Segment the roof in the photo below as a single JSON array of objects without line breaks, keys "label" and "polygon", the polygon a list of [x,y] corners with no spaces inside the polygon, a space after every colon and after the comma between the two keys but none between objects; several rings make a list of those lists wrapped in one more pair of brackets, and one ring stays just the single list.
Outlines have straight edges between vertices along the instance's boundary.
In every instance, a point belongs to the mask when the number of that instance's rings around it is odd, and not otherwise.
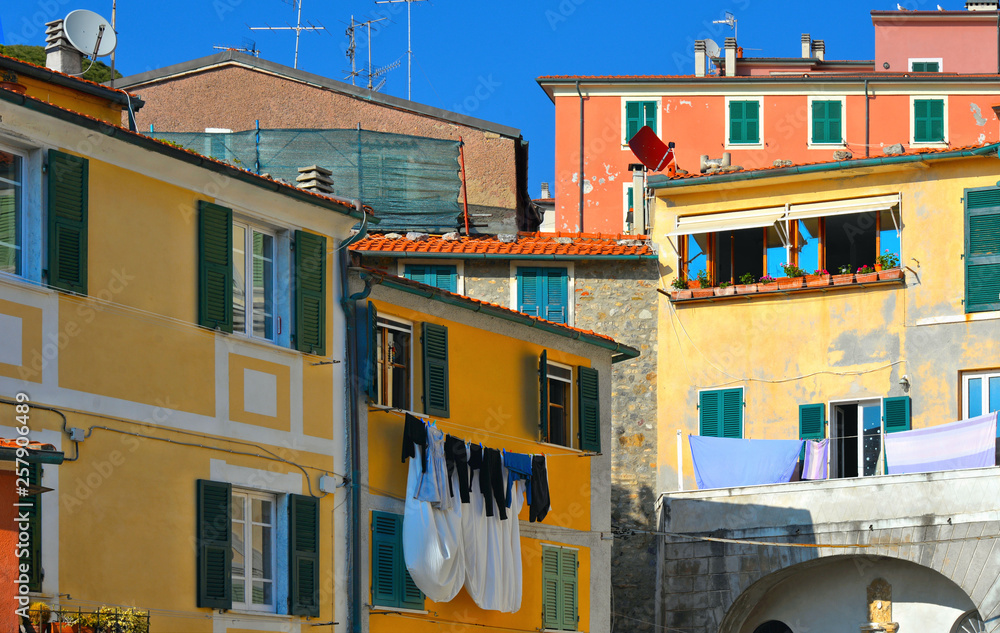
[{"label": "roof", "polygon": [[233,50],[226,50],[216,54],[133,75],[116,80],[116,85],[137,89],[157,82],[230,65],[239,66],[280,76],[284,78],[309,84],[322,90],[329,90],[358,99],[469,127],[492,132],[515,139],[520,138],[521,133],[518,129],[377,92],[259,58]]},{"label": "roof", "polygon": [[[33,463],[42,463],[61,464],[64,459],[64,454],[56,449],[52,444],[29,441],[25,446],[21,446],[16,439],[10,439],[0,438],[0,461],[13,461],[17,459]],[[27,455],[18,455],[18,450],[23,447],[29,451]]]},{"label": "roof", "polygon": [[[184,148],[180,148],[123,127],[28,96],[0,88],[0,100],[23,106],[39,113],[57,118],[166,156],[184,161],[262,188],[289,196],[304,202],[315,204],[360,219],[373,213],[371,207],[363,206],[364,215],[350,201],[320,194],[241,169],[229,164]],[[369,217],[368,222],[378,223],[378,219]]]},{"label": "roof", "polygon": [[0,54],[0,67],[44,82],[48,82],[112,101],[127,109],[130,99],[133,111],[137,111],[145,104],[139,97],[122,90],[113,89],[98,83],[70,75],[8,56]]},{"label": "roof", "polygon": [[929,149],[895,155],[797,164],[783,167],[765,167],[707,174],[689,174],[670,177],[660,174],[650,176],[647,182],[649,187],[655,189],[670,188],[745,180],[755,180],[800,174],[861,168],[904,163],[918,163],[923,161],[997,155],[1000,142],[989,145],[942,149]]},{"label": "roof", "polygon": [[636,358],[640,355],[640,351],[630,346],[617,342],[611,337],[591,331],[553,322],[517,311],[498,304],[483,301],[393,275],[377,269],[366,267],[359,269],[362,278],[370,280],[374,283],[459,307],[527,325],[568,338],[577,340],[613,351],[612,362],[616,363],[624,360]]},{"label": "roof", "polygon": [[512,239],[491,235],[481,235],[450,237],[428,235],[412,240],[398,234],[380,234],[370,235],[352,245],[351,249],[359,253],[393,257],[411,256],[418,257],[529,259],[654,259],[656,255],[645,236],[616,234],[558,233],[519,233]]}]

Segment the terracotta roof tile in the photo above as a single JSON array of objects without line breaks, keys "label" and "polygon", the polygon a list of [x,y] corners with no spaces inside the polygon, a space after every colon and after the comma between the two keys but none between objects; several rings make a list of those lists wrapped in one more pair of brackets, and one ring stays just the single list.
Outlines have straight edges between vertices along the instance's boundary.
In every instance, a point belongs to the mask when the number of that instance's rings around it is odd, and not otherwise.
[{"label": "terracotta roof tile", "polygon": [[351,246],[351,250],[364,253],[403,253],[417,256],[423,253],[434,253],[453,254],[457,257],[472,255],[495,255],[544,256],[557,255],[582,257],[637,256],[651,257],[655,256],[646,236],[618,234],[557,233],[519,233],[514,242],[505,242],[492,235],[475,236],[462,236],[455,240],[446,240],[441,236],[431,236],[418,240],[408,240],[405,236],[392,239],[383,234],[370,235]]},{"label": "terracotta roof tile", "polygon": [[57,71],[47,67],[41,66],[25,60],[13,57],[0,53],[0,58],[6,59],[27,65],[37,69],[40,71],[49,72],[60,76],[70,80],[79,82],[113,92],[123,92],[131,97],[138,97],[135,93],[111,88],[100,83],[96,82],[72,75]]},{"label": "terracotta roof tile", "polygon": [[[765,80],[773,81],[799,77],[799,73],[792,70],[793,74],[771,75],[744,75],[730,76],[708,75],[700,77],[692,74],[668,75],[560,75],[540,76],[535,80],[539,82],[562,80],[591,80],[608,81],[621,80],[626,81],[645,80],[658,82],[679,79],[696,79],[700,81]],[[883,72],[879,71],[857,72],[832,72],[819,69],[815,70],[803,70],[800,74],[808,74],[813,81],[821,81],[825,78],[841,79],[850,78],[862,79],[867,78],[879,79],[904,78],[915,76],[926,78],[996,79],[1000,78],[1000,74],[988,73],[906,72]],[[837,62],[827,62],[827,65],[832,64]],[[746,60],[753,61],[753,57]]]}]

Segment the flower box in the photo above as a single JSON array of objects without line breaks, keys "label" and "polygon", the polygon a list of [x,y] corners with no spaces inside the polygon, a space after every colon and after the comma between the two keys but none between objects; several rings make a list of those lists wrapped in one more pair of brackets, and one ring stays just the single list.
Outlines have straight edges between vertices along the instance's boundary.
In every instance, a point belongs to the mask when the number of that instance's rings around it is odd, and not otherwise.
[{"label": "flower box", "polygon": [[753,294],[757,292],[757,284],[738,284],[734,286],[736,293],[740,295],[747,294]]},{"label": "flower box", "polygon": [[854,284],[854,273],[849,273],[847,274],[842,274],[832,275],[831,279],[834,286]]},{"label": "flower box", "polygon": [[692,290],[688,289],[689,290],[676,290],[672,291],[671,296],[671,300],[675,301],[679,300],[683,300],[692,298]]},{"label": "flower box", "polygon": [[879,277],[879,272],[872,272],[870,273],[856,273],[856,283],[862,284],[866,283],[870,283],[878,281]]},{"label": "flower box", "polygon": [[810,288],[819,288],[829,286],[831,282],[831,275],[806,275],[805,278],[806,286]]},{"label": "flower box", "polygon": [[714,288],[714,294],[719,297],[724,296],[730,296],[735,295],[736,291],[735,286],[729,286],[725,287],[718,287]]},{"label": "flower box", "polygon": [[892,268],[894,269],[883,270],[878,274],[879,280],[883,281],[894,280],[898,280],[903,278],[903,273],[902,269],[898,268]]},{"label": "flower box", "polygon": [[692,298],[696,299],[710,297],[714,296],[714,288],[697,288],[690,291],[692,294]]},{"label": "flower box", "polygon": [[802,288],[804,280],[802,277],[783,277],[777,279],[778,290],[792,290]]},{"label": "flower box", "polygon": [[778,290],[778,283],[776,279],[775,281],[767,283],[762,282],[757,284],[758,292],[769,292]]}]

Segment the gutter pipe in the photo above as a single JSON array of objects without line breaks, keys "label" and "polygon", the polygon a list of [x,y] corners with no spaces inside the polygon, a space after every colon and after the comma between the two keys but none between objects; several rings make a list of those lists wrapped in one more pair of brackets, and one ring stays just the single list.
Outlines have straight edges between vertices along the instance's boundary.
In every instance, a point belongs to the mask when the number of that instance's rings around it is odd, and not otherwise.
[{"label": "gutter pipe", "polygon": [[576,80],[576,88],[579,98],[579,121],[580,125],[579,136],[579,197],[578,220],[578,232],[584,233],[584,135],[584,99],[580,87],[580,81]]},{"label": "gutter pipe", "polygon": [[888,156],[810,165],[805,165],[772,169],[741,172],[704,177],[678,179],[658,178],[646,184],[651,189],[677,188],[687,186],[717,183],[724,183],[766,179],[775,177],[879,166],[922,162],[930,160],[996,155],[1000,143],[995,143],[980,148],[930,154],[915,154],[895,156]]}]

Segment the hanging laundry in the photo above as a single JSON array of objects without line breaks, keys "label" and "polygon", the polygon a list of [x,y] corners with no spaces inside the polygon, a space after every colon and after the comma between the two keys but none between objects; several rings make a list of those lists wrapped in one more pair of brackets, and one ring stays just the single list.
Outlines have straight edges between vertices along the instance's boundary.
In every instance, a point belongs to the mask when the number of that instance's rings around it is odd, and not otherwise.
[{"label": "hanging laundry", "polygon": [[550,508],[549,490],[547,476],[546,457],[542,455],[534,455],[532,459],[532,473],[530,483],[529,508],[529,522],[541,522],[547,514]]},{"label": "hanging laundry", "polygon": [[[418,488],[430,479],[430,474],[436,467],[433,453],[428,461],[428,473],[423,473],[419,462],[423,449],[418,446],[415,457],[409,463],[402,533],[403,552],[405,565],[417,587],[430,599],[437,602],[447,602],[453,599],[461,589],[465,580],[465,568],[463,536],[462,505],[452,501],[446,493],[437,507],[418,498]],[[433,428],[428,428],[429,445],[433,446],[435,441]],[[440,467],[444,470],[443,447],[443,433],[439,443],[442,448]]]},{"label": "hanging laundry", "polygon": [[[512,486],[516,480],[530,480],[532,472],[532,455],[504,452],[503,455],[504,465],[508,470],[506,498],[506,507],[511,508],[511,500]],[[531,503],[531,489],[529,485],[527,488],[527,499],[529,506]]]},{"label": "hanging laundry", "polygon": [[995,444],[997,421],[997,412],[961,421],[916,430],[888,433],[884,437],[888,474],[898,474],[939,471],[996,466]]},{"label": "hanging laundry", "polygon": [[464,541],[465,571],[465,588],[476,604],[481,606],[485,595],[488,569],[487,542],[487,521],[496,519],[487,519],[485,512],[485,498],[479,486],[480,468],[482,460],[481,447],[477,444],[471,444],[469,461],[471,473],[470,480],[470,504],[462,509],[462,534]]},{"label": "hanging laundry", "polygon": [[512,493],[511,520],[503,521],[495,518],[486,520],[487,544],[485,549],[487,570],[481,599],[475,602],[484,609],[511,613],[519,610],[522,596],[522,567],[519,532],[519,522],[516,518],[523,504],[523,481],[516,481]]},{"label": "hanging laundry", "polygon": [[819,480],[827,478],[828,447],[829,443],[828,439],[818,440],[810,440],[806,441],[803,469],[801,478],[804,480]]},{"label": "hanging laundry", "polygon": [[449,480],[444,450],[444,433],[435,427],[427,425],[426,429],[427,437],[427,470],[421,474],[416,487],[416,496],[419,500],[428,502],[436,506],[447,508],[451,506],[453,502],[452,498],[448,491]]},{"label": "hanging laundry", "polygon": [[486,517],[494,517],[494,506],[498,512],[501,520],[507,520],[505,497],[502,470],[502,457],[499,450],[490,448],[483,448],[482,465],[480,469],[480,489],[484,496]]},{"label": "hanging laundry", "polygon": [[[402,446],[402,462],[405,463],[407,459],[415,456],[414,446],[426,447],[427,440],[426,427],[425,423],[421,420],[407,413],[404,418],[404,428]],[[422,465],[423,472],[426,472],[427,466],[426,459],[427,455],[425,450]]]},{"label": "hanging laundry", "polygon": [[698,436],[690,435],[689,440],[698,489],[733,487],[788,482],[793,475],[802,446],[802,440],[752,440]]},{"label": "hanging laundry", "polygon": [[469,477],[468,456],[466,443],[462,440],[447,434],[444,444],[444,450],[447,468],[449,493],[454,498],[454,491],[452,477],[453,471],[457,477],[461,503],[470,503]]}]

